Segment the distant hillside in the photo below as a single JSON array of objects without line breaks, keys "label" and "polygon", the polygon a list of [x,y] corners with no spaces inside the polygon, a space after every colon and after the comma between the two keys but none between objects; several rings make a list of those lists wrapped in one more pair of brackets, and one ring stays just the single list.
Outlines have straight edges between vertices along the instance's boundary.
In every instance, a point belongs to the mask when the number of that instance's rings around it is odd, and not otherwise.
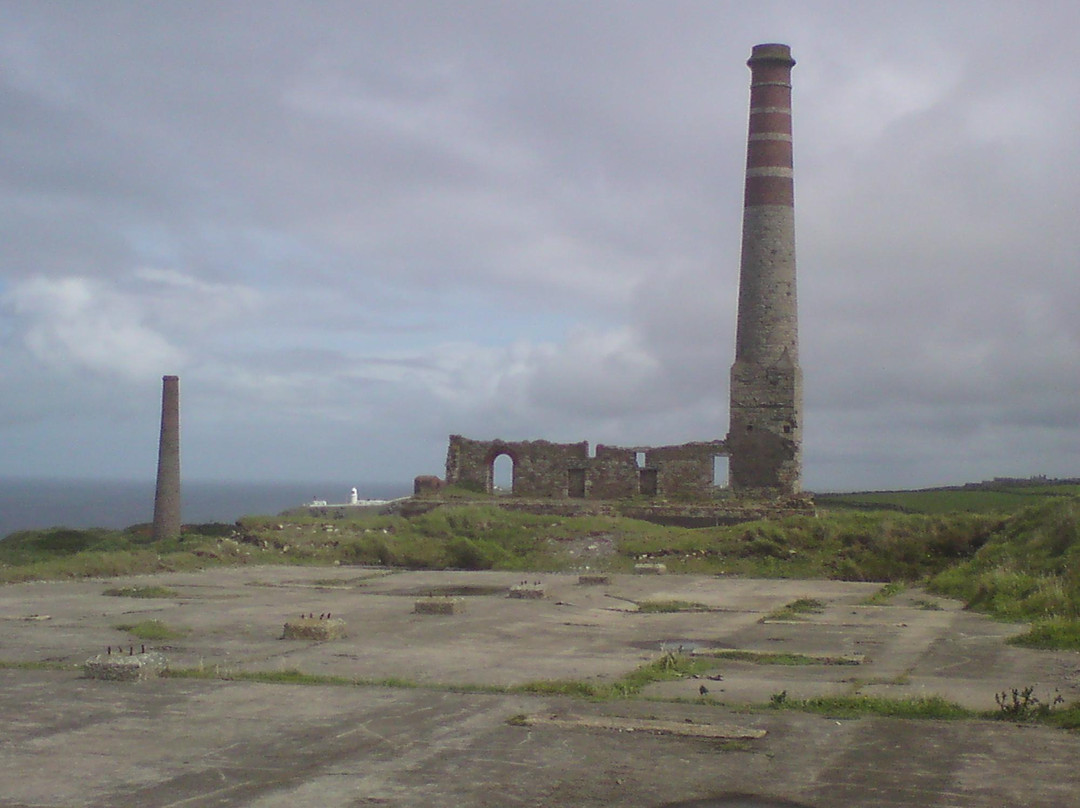
[{"label": "distant hillside", "polygon": [[1080,496],[1080,478],[1056,479],[1035,477],[1026,479],[998,478],[988,481],[963,485],[913,490],[889,491],[874,491],[815,495],[815,500],[819,507],[829,509],[888,510],[906,513],[937,514],[956,512],[1010,514],[1047,500]]}]

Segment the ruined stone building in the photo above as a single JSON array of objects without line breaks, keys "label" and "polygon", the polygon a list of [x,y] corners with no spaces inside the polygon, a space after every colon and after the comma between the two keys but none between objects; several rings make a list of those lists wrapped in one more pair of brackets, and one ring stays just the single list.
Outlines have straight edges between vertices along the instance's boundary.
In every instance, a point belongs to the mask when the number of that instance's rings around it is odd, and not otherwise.
[{"label": "ruined stone building", "polygon": [[[717,494],[716,458],[728,458],[728,486],[734,494],[777,496],[797,495],[801,487],[802,380],[798,356],[790,72],[795,63],[786,44],[755,45],[748,63],[751,73],[750,100],[735,360],[730,372],[730,419],[728,435],[723,439],[659,447],[619,447],[599,445],[591,455],[588,443],[558,444],[545,441],[477,441],[453,434],[448,448],[445,482],[492,493],[496,458],[506,455],[513,464],[513,494],[525,497],[615,499],[637,496],[682,499],[708,498]],[[417,492],[443,484],[438,478],[417,478]]]}]

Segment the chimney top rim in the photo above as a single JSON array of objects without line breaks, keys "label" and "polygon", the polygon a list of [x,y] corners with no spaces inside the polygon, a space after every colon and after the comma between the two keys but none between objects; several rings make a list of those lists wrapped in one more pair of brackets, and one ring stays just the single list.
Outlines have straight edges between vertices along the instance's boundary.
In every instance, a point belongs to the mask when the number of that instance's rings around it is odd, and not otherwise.
[{"label": "chimney top rim", "polygon": [[789,45],[777,43],[765,43],[753,46],[751,56],[747,63],[751,68],[755,63],[764,62],[778,62],[785,63],[789,66],[793,66],[797,63],[791,56],[791,50]]}]

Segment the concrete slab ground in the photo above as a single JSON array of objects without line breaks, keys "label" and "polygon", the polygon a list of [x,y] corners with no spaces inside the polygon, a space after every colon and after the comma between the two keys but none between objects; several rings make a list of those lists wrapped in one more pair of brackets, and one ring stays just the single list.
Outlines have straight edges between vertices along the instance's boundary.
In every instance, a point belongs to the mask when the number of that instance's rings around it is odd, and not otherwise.
[{"label": "concrete slab ground", "polygon": [[[954,603],[911,590],[878,607],[864,602],[879,586],[838,582],[753,580],[696,576],[613,576],[607,585],[579,586],[576,575],[460,572],[398,572],[352,568],[252,567],[107,580],[29,583],[0,587],[0,751],[0,804],[15,806],[505,806],[661,806],[692,800],[708,805],[893,806],[1080,806],[1080,735],[995,721],[838,720],[790,712],[747,709],[785,690],[792,699],[821,694],[940,695],[976,709],[993,710],[997,691],[1032,685],[1041,699],[1058,692],[1068,701],[1080,700],[1080,654],[1014,649],[1003,640],[1022,628],[964,612]],[[787,667],[721,660],[715,679],[691,679],[651,685],[644,699],[592,702],[556,697],[462,692],[470,685],[510,685],[550,679],[612,680],[680,645],[687,652],[728,648],[864,658],[862,664]],[[78,670],[41,670],[36,663],[78,665],[107,648],[134,644],[117,626],[149,619],[186,631],[180,638],[146,645],[167,655],[170,666],[231,672],[288,670],[373,679],[399,678],[421,687],[311,686],[177,679],[125,683],[84,679]],[[310,613],[344,620],[348,638],[323,643],[281,639],[284,623]],[[673,736],[649,720],[748,730],[741,739]],[[769,614],[800,597],[820,600],[825,610],[799,621],[770,621]],[[637,611],[640,602],[677,599],[703,604],[709,611],[650,614]],[[415,614],[415,602],[428,597],[460,597],[465,609],[451,615]],[[146,600],[103,595],[106,588],[168,586],[177,596]],[[543,600],[509,599],[509,588],[523,584],[545,588]],[[627,718],[643,720],[637,732],[624,729]]]}]

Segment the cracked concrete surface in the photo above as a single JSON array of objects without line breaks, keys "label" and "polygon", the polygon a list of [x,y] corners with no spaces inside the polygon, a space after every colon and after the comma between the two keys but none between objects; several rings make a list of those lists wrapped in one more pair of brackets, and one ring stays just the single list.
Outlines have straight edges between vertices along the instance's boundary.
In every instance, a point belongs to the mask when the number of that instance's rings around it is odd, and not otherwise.
[{"label": "cracked concrete surface", "polygon": [[[939,695],[976,709],[994,710],[994,693],[1033,684],[1039,697],[1057,691],[1070,701],[1080,699],[1080,654],[1012,648],[1003,641],[1021,628],[964,612],[954,603],[917,592],[902,593],[883,606],[864,605],[878,585],[809,581],[765,581],[697,576],[613,576],[607,585],[578,586],[576,575],[529,574],[547,589],[544,600],[510,599],[507,590],[522,579],[521,573],[401,572],[343,568],[256,567],[106,580],[30,583],[0,587],[0,696],[0,801],[10,806],[505,806],[662,806],[689,800],[708,805],[900,806],[1080,806],[1080,736],[1062,731],[993,721],[911,721],[871,717],[838,720],[786,711],[746,710],[785,689],[791,698],[824,694]],[[544,679],[611,680],[680,644],[686,650],[727,648],[827,655],[864,655],[864,664],[785,667],[723,660],[703,699],[694,679],[651,684],[643,695],[660,699],[590,702],[557,697],[462,692],[466,685],[509,685]],[[311,686],[175,679],[125,683],[84,679],[78,671],[9,667],[14,663],[79,664],[109,646],[130,643],[114,626],[149,619],[188,630],[181,639],[155,644],[174,666],[226,671],[291,671],[377,679],[403,677],[422,687]],[[322,643],[280,639],[285,620],[328,611],[348,624],[348,638]],[[416,598],[461,591],[466,609],[457,615],[416,615]],[[762,619],[796,598],[816,598],[826,609],[797,622]],[[105,588],[152,584],[170,587],[177,597],[145,600],[104,596]],[[640,614],[634,604],[647,600],[683,600],[706,604],[711,611]],[[688,736],[628,729],[627,720],[643,726],[682,723],[703,729]],[[708,728],[734,726],[751,731],[741,740],[708,737]],[[521,716],[544,716],[530,725]]]}]

